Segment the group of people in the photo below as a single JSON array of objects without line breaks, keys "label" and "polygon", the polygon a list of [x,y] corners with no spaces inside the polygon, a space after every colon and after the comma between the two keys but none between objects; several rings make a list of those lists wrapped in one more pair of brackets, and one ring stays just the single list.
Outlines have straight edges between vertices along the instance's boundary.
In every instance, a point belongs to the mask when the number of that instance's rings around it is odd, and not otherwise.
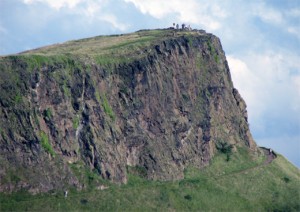
[{"label": "group of people", "polygon": [[[190,30],[188,31],[192,30],[191,26],[190,25],[186,26],[187,25],[183,23],[181,26],[181,29],[184,30]],[[179,24],[177,23],[178,24],[174,23],[173,24],[173,29],[175,29],[179,30]]]}]

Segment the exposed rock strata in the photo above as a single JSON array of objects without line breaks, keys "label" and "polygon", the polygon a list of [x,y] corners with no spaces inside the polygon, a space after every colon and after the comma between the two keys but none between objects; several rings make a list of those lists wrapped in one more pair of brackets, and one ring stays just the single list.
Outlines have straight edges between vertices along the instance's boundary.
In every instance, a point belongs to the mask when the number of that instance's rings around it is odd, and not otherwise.
[{"label": "exposed rock strata", "polygon": [[[13,56],[1,58],[0,85],[1,83],[0,114],[1,135],[0,140],[0,172],[1,180],[0,191],[8,191],[24,188],[34,192],[42,192],[54,189],[59,189],[67,185],[82,186],[70,167],[70,164],[83,164],[106,178],[119,183],[126,183],[127,177],[126,166],[143,167],[149,179],[162,180],[175,180],[183,178],[184,167],[191,166],[200,168],[208,165],[216,151],[215,143],[224,142],[247,148],[251,151],[256,152],[256,145],[252,138],[248,127],[246,105],[238,92],[233,86],[225,56],[218,38],[210,34],[187,36],[167,37],[144,49],[139,58],[130,62],[107,65],[99,65],[93,59],[85,60],[65,56],[63,60],[51,59],[51,63],[42,63],[33,67],[21,56]],[[42,142],[48,142],[50,148],[43,146]]]}]

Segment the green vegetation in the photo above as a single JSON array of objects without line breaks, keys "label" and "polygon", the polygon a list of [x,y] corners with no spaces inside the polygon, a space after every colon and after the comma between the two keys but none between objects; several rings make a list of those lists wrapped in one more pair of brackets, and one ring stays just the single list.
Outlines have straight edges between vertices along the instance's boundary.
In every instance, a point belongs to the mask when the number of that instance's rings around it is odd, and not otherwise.
[{"label": "green vegetation", "polygon": [[146,178],[147,176],[147,169],[145,167],[137,166],[131,167],[133,166],[127,166],[127,171],[129,174],[137,176],[142,178]]},{"label": "green vegetation", "polygon": [[22,100],[22,98],[21,94],[18,93],[18,95],[17,93],[14,100],[15,104],[19,104]]},{"label": "green vegetation", "polygon": [[102,106],[104,110],[105,114],[106,113],[114,122],[116,117],[105,95],[104,93],[101,97],[102,101]]},{"label": "green vegetation", "polygon": [[98,103],[101,103],[101,98],[100,94],[96,89],[95,94],[95,96]]},{"label": "green vegetation", "polygon": [[202,58],[198,53],[195,60],[196,60],[196,65],[197,69],[199,69],[200,70],[202,68],[203,60]]},{"label": "green vegetation", "polygon": [[100,36],[84,39],[71,41],[61,44],[57,44],[40,48],[25,52],[23,52],[21,56],[11,56],[21,58],[28,60],[27,63],[30,64],[30,69],[39,68],[46,64],[53,64],[54,61],[60,61],[64,64],[68,63],[71,67],[73,59],[73,66],[78,61],[91,61],[95,62],[99,65],[110,68],[115,65],[128,63],[143,57],[145,49],[151,49],[153,45],[167,38],[171,38],[183,36],[186,36],[190,45],[193,43],[193,36],[198,35],[197,32],[178,32],[174,35],[172,30],[144,30],[133,33],[111,36]]},{"label": "green vegetation", "polygon": [[[59,191],[46,194],[40,194],[32,196],[24,192],[20,192],[9,195],[0,194],[1,211],[13,210],[14,211],[22,211],[26,210],[35,211],[80,211],[84,210],[89,211],[118,211],[122,210],[135,211],[148,211],[152,210],[167,211],[279,211],[300,211],[299,197],[300,193],[300,175],[299,170],[289,163],[287,160],[280,156],[271,163],[264,165],[264,159],[263,155],[256,160],[250,160],[251,156],[245,150],[239,149],[237,153],[233,153],[232,158],[229,162],[224,161],[225,154],[219,154],[214,158],[209,166],[201,171],[191,167],[185,171],[185,178],[179,181],[167,182],[149,181],[135,173],[145,172],[138,167],[129,167],[129,182],[125,185],[121,185],[111,184],[100,179],[98,174],[88,170],[84,171],[79,164],[72,164],[72,170],[78,174],[84,176],[85,182],[89,187],[82,191],[76,191],[70,188],[68,197],[64,198],[63,191]],[[109,187],[104,190],[97,189],[97,183]],[[285,178],[289,179],[287,184]]]},{"label": "green vegetation", "polygon": [[76,115],[73,119],[73,128],[76,129],[77,129],[80,123],[80,118],[77,116]]},{"label": "green vegetation", "polygon": [[8,139],[6,134],[5,133],[3,129],[1,129],[1,134],[2,138],[4,141]]},{"label": "green vegetation", "polygon": [[33,55],[31,56],[21,56],[21,59],[27,63],[28,65],[29,70],[31,71],[35,69],[39,69],[44,65],[48,64],[49,62],[49,58],[44,56],[38,55]]},{"label": "green vegetation", "polygon": [[115,36],[99,36],[91,38],[84,39],[72,41],[67,42],[62,44],[54,45],[49,46],[37,49],[22,53],[25,55],[38,55],[34,62],[39,59],[44,59],[43,56],[48,55],[54,56],[57,55],[65,55],[66,52],[76,56],[83,55],[109,55],[113,52],[125,56],[129,51],[137,51],[146,46],[150,46],[152,42],[162,38],[165,33],[166,36],[169,32],[162,30],[153,30],[149,31],[142,31],[135,33],[128,34]]},{"label": "green vegetation", "polygon": [[209,50],[211,53],[216,63],[219,63],[219,57],[216,51],[216,50],[211,42],[212,41],[208,41],[207,43]]},{"label": "green vegetation", "polygon": [[44,150],[50,154],[54,157],[55,155],[55,153],[49,141],[47,134],[45,132],[41,131],[40,134],[40,139],[41,145],[44,149]]},{"label": "green vegetation", "polygon": [[289,181],[291,180],[287,177],[283,177],[283,181],[287,183],[291,182]]},{"label": "green vegetation", "polygon": [[[17,170],[13,168],[9,169],[8,170],[6,176],[5,176],[1,179],[1,183],[17,183],[21,181],[21,175],[17,175],[19,174]],[[0,203],[1,205],[1,201]]]},{"label": "green vegetation", "polygon": [[118,64],[125,63],[129,60],[125,57],[121,57],[112,55],[97,55],[96,57],[95,55],[95,60],[98,65],[105,66],[111,68],[112,68],[111,65],[114,64]]},{"label": "green vegetation", "polygon": [[69,164],[73,172],[80,181],[86,185],[87,185],[87,190],[93,190],[98,186],[101,184],[101,185],[105,185],[107,186],[111,184],[111,182],[104,180],[103,179],[98,173],[96,170],[92,170],[88,168],[80,161],[77,162],[72,164]]},{"label": "green vegetation", "polygon": [[51,119],[53,115],[52,116],[52,112],[50,108],[48,108],[44,110],[44,114],[43,112],[45,118],[49,120]]},{"label": "green vegetation", "polygon": [[67,81],[64,81],[63,88],[63,92],[66,97],[71,97],[71,92],[67,84]]},{"label": "green vegetation", "polygon": [[231,153],[232,155],[232,150],[233,146],[232,145],[222,141],[220,143],[219,141],[216,145],[217,150],[226,155],[226,161],[229,161],[230,159]]},{"label": "green vegetation", "polygon": [[47,55],[39,54],[32,54],[24,53],[21,55],[16,55],[8,56],[7,58],[11,60],[13,63],[18,64],[26,64],[26,69],[28,73],[32,73],[32,71],[40,69],[44,66],[48,65],[63,64],[65,65],[67,69],[73,68],[77,66],[78,68],[79,64],[80,63],[76,62],[76,58],[70,55],[61,53],[59,54],[53,54]]},{"label": "green vegetation", "polygon": [[112,42],[110,46],[106,46],[101,50],[101,54],[95,54],[94,58],[97,64],[110,68],[113,68],[113,65],[129,63],[134,61],[142,56],[143,55],[139,53],[147,46],[150,46],[151,42],[153,42],[156,38],[155,36],[151,36],[137,37],[134,36],[128,40],[123,40],[122,38],[121,42]]},{"label": "green vegetation", "polygon": [[106,115],[108,115],[114,122],[116,118],[116,116],[114,112],[109,103],[105,94],[101,94],[97,91],[95,91],[95,95],[96,99],[98,102],[98,103],[102,103],[101,104]]},{"label": "green vegetation", "polygon": [[38,118],[37,112],[35,109],[33,112],[34,120],[34,122],[36,126],[40,127],[39,119]]},{"label": "green vegetation", "polygon": [[192,47],[193,45],[193,36],[190,34],[186,36],[186,37],[188,41],[189,46]]}]

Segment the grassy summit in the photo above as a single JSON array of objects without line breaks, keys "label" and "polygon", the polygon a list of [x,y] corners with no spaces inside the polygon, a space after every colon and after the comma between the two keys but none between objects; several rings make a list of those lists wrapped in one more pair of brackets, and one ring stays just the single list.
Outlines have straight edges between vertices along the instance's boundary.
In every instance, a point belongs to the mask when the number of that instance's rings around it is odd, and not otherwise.
[{"label": "grassy summit", "polygon": [[[163,29],[159,29],[155,30],[141,30],[133,33],[117,35],[99,36],[77,40],[70,41],[59,44],[51,45],[26,51],[10,56],[1,57],[4,58],[11,57],[25,62],[29,65],[31,69],[45,65],[47,65],[59,62],[64,63],[70,63],[70,60],[80,61],[80,63],[88,64],[95,63],[101,66],[112,66],[132,62],[144,57],[149,53],[151,53],[151,48],[165,40],[178,38],[183,36],[189,39],[200,35],[208,38],[208,34],[197,31],[187,31]],[[0,65],[3,63],[0,56]]]},{"label": "grassy summit", "polygon": [[[112,54],[126,56],[127,53],[131,52],[139,53],[138,51],[143,49],[148,46],[152,44],[171,37],[176,37],[184,35],[195,35],[200,34],[196,31],[160,30],[142,30],[133,33],[127,34],[104,36],[100,36],[65,42],[66,43],[52,45],[24,52],[22,54],[36,54],[45,55],[66,54],[66,53],[78,55],[78,54],[93,55],[108,55]],[[173,32],[177,32],[174,35]]]}]

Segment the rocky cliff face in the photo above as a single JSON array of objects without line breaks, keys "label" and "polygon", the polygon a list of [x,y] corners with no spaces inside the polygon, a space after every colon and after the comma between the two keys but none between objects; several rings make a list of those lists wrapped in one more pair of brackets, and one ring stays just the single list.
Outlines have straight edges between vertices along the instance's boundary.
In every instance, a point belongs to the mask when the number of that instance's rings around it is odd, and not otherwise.
[{"label": "rocky cliff face", "polygon": [[127,183],[127,166],[141,169],[148,179],[161,180],[176,180],[184,177],[183,172],[186,166],[191,166],[201,168],[207,165],[216,152],[216,145],[223,143],[233,144],[234,149],[238,147],[245,148],[254,154],[257,150],[256,145],[252,138],[248,127],[246,105],[237,90],[233,87],[227,62],[219,39],[213,35],[199,32],[174,32],[170,30],[159,30],[155,31],[143,31],[127,35],[92,38],[40,49],[18,55],[0,58],[0,133],[0,172],[1,180],[0,191],[11,191],[23,188],[35,192],[42,192],[73,185],[79,188],[83,186],[73,167],[85,167],[114,182]]}]

